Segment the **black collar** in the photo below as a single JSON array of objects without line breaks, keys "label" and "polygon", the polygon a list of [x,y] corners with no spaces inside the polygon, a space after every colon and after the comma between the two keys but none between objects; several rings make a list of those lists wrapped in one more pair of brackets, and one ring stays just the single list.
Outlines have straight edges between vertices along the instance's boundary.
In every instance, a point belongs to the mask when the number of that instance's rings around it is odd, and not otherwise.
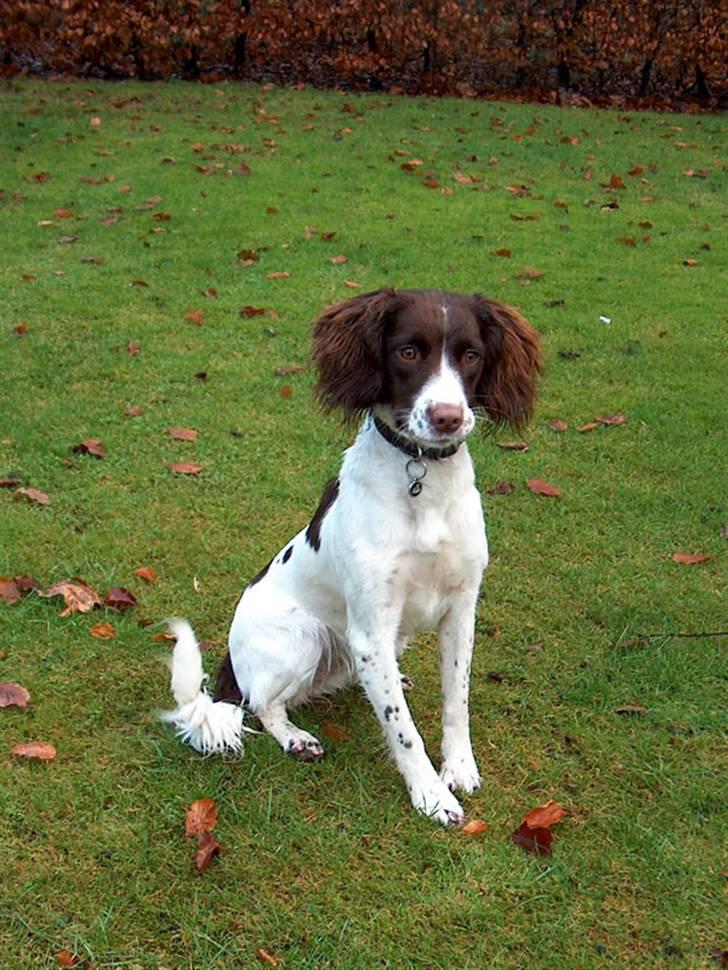
[{"label": "black collar", "polygon": [[461,443],[447,445],[442,447],[428,446],[421,446],[393,429],[373,413],[372,417],[374,425],[378,431],[388,442],[411,458],[437,460],[450,457],[456,453]]}]

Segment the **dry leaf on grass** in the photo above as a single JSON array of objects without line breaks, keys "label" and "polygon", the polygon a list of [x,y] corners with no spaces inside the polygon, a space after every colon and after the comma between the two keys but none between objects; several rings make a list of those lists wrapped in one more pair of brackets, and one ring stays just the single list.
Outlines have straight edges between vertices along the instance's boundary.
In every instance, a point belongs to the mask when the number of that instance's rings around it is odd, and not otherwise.
[{"label": "dry leaf on grass", "polygon": [[117,634],[114,628],[109,623],[102,623],[91,628],[89,632],[93,636],[98,639],[105,640],[109,640],[115,638]]},{"label": "dry leaf on grass", "polygon": [[35,741],[18,744],[11,749],[11,754],[22,757],[47,761],[55,759],[57,752],[55,747],[47,742]]},{"label": "dry leaf on grass", "polygon": [[203,469],[199,464],[192,462],[179,462],[177,463],[170,463],[168,467],[173,473],[183,475],[199,475]]},{"label": "dry leaf on grass", "polygon": [[694,553],[690,554],[686,553],[675,553],[672,557],[673,561],[679,564],[684,564],[693,565],[702,563],[708,561],[712,558],[710,555],[699,553]]},{"label": "dry leaf on grass", "polygon": [[0,683],[0,707],[16,706],[22,708],[26,707],[31,698],[30,693],[23,687],[17,683],[10,682],[6,683]]},{"label": "dry leaf on grass", "polygon": [[551,830],[566,814],[566,810],[557,802],[551,800],[544,804],[538,806],[527,813],[518,829],[512,833],[511,840],[531,854],[544,855],[550,854],[553,837]]},{"label": "dry leaf on grass", "polygon": [[200,873],[204,873],[208,868],[213,857],[219,854],[221,849],[220,845],[212,833],[206,831],[200,833],[198,837],[198,849],[195,855],[195,866]]},{"label": "dry leaf on grass", "polygon": [[559,488],[541,480],[535,479],[529,479],[527,482],[527,487],[532,493],[549,497],[559,497],[561,493]]},{"label": "dry leaf on grass", "polygon": [[206,831],[212,831],[216,827],[217,817],[217,805],[215,800],[211,798],[202,798],[192,803],[188,808],[185,820],[185,835],[189,837],[194,836]]},{"label": "dry leaf on grass", "polygon": [[139,567],[134,570],[134,574],[151,584],[156,583],[158,578],[156,570],[150,566],[146,566],[144,567]]},{"label": "dry leaf on grass", "polygon": [[487,825],[482,819],[473,819],[466,823],[462,828],[462,833],[468,836],[474,836],[484,834],[488,829]]},{"label": "dry leaf on grass", "polygon": [[65,608],[59,615],[63,617],[68,616],[75,612],[88,613],[101,605],[99,594],[82,580],[74,579],[68,581],[64,581],[54,584],[45,592],[39,591],[39,595],[46,598],[58,596],[64,596]]}]

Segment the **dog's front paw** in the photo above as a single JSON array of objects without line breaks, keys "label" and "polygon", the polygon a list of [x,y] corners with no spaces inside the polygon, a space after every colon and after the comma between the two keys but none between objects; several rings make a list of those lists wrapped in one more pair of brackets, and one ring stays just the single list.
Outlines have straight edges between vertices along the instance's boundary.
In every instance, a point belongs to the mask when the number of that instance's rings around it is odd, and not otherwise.
[{"label": "dog's front paw", "polygon": [[447,786],[438,781],[430,785],[413,789],[411,793],[412,803],[416,810],[445,826],[456,826],[462,824],[464,820],[464,810]]},{"label": "dog's front paw", "polygon": [[443,762],[439,776],[450,791],[460,790],[466,793],[471,793],[477,790],[481,784],[481,778],[471,751],[450,757]]},{"label": "dog's front paw", "polygon": [[302,762],[309,763],[320,761],[323,757],[324,753],[324,749],[320,742],[313,736],[303,731],[298,731],[296,737],[290,739],[286,749],[287,753],[297,760]]}]

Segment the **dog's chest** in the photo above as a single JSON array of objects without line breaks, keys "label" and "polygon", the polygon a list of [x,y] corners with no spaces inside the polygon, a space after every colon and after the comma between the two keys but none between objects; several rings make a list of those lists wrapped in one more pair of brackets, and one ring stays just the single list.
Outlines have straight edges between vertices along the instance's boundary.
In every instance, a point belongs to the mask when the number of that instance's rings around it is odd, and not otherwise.
[{"label": "dog's chest", "polygon": [[411,530],[396,559],[395,572],[403,606],[401,630],[406,636],[436,626],[451,602],[454,596],[479,583],[482,566],[481,547],[485,541],[482,525],[472,523],[476,534],[468,534],[456,515],[444,513],[432,506],[410,520]]}]

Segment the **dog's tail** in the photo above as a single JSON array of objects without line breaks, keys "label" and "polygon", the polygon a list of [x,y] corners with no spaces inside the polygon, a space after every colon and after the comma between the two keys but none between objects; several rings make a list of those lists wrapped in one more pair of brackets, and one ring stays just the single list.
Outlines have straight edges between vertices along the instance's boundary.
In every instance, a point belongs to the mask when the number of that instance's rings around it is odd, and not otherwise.
[{"label": "dog's tail", "polygon": [[222,701],[215,701],[202,686],[206,676],[203,670],[201,652],[193,630],[186,620],[174,618],[169,621],[170,632],[177,638],[171,661],[171,690],[177,705],[175,710],[162,713],[161,719],[174,725],[178,736],[204,755],[226,752],[241,754],[243,746],[243,711],[241,707]]}]

